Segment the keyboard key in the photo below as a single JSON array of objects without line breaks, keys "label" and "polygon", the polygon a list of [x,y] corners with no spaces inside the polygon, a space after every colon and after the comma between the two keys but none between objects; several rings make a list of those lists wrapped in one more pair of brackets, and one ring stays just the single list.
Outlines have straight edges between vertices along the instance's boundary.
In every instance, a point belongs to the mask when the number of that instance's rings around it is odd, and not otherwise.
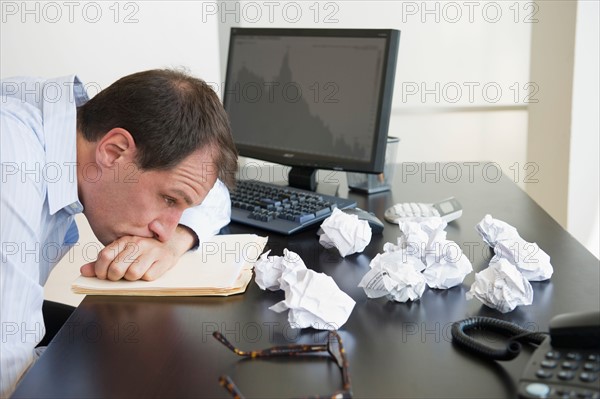
[{"label": "keyboard key", "polygon": [[232,204],[232,221],[249,225],[285,234],[290,234],[314,225],[328,217],[337,208],[343,209],[356,206],[354,201],[333,196],[323,195],[312,192],[255,181],[239,181],[235,190],[230,193]]},{"label": "keyboard key", "polygon": [[598,378],[598,373],[596,373],[582,372],[579,377],[580,377],[580,380],[584,382],[593,382],[597,380]]},{"label": "keyboard key", "polygon": [[583,366],[584,370],[586,371],[595,372],[600,371],[600,363],[592,362],[586,362]]},{"label": "keyboard key", "polygon": [[331,213],[331,209],[329,208],[324,208],[319,210],[318,209],[315,213],[316,218],[317,217],[330,214]]},{"label": "keyboard key", "polygon": [[297,222],[301,223],[305,223],[310,220],[315,219],[315,215],[313,214],[305,214],[297,216],[293,219]]}]

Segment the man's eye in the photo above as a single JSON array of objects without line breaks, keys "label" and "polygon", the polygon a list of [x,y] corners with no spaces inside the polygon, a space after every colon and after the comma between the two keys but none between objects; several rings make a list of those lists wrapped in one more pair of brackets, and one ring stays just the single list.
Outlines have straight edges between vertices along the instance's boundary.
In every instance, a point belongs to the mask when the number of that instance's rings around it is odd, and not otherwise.
[{"label": "man's eye", "polygon": [[166,203],[169,207],[174,206],[176,204],[176,200],[170,197],[165,196],[163,197]]}]

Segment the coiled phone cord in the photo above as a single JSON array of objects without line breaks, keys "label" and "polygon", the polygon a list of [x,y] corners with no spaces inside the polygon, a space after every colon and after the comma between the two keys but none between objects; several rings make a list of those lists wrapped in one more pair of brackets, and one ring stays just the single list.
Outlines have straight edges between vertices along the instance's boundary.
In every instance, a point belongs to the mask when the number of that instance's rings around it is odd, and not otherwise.
[{"label": "coiled phone cord", "polygon": [[[486,317],[472,317],[453,323],[451,333],[454,343],[463,348],[476,354],[490,359],[499,360],[512,360],[519,354],[522,348],[521,342],[537,345],[541,344],[546,337],[546,333],[533,332],[523,328],[516,324],[502,320]],[[506,336],[510,339],[506,347],[498,349],[490,347],[480,342],[467,334],[473,330],[486,331],[492,331]]]}]

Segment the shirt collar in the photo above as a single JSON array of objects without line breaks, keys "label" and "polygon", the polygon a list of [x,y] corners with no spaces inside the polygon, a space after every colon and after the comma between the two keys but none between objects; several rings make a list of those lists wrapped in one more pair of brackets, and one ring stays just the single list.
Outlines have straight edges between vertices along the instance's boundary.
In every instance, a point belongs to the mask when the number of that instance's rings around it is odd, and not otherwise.
[{"label": "shirt collar", "polygon": [[78,198],[76,136],[76,107],[83,105],[88,99],[85,89],[77,76],[72,75],[44,81],[42,111],[43,116],[46,153],[45,176],[47,180],[49,213],[54,214],[64,207],[70,214],[82,212],[83,208]]}]

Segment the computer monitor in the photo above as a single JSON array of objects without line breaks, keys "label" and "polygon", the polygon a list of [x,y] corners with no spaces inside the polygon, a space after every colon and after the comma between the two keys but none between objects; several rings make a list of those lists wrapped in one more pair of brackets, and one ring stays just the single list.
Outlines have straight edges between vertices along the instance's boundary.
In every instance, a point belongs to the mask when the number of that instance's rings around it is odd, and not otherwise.
[{"label": "computer monitor", "polygon": [[224,91],[224,106],[229,115],[234,139],[240,155],[293,167],[289,173],[289,186],[315,190],[315,171],[319,169],[374,173],[382,173],[384,165],[400,31],[388,29],[306,29],[232,28]]}]

